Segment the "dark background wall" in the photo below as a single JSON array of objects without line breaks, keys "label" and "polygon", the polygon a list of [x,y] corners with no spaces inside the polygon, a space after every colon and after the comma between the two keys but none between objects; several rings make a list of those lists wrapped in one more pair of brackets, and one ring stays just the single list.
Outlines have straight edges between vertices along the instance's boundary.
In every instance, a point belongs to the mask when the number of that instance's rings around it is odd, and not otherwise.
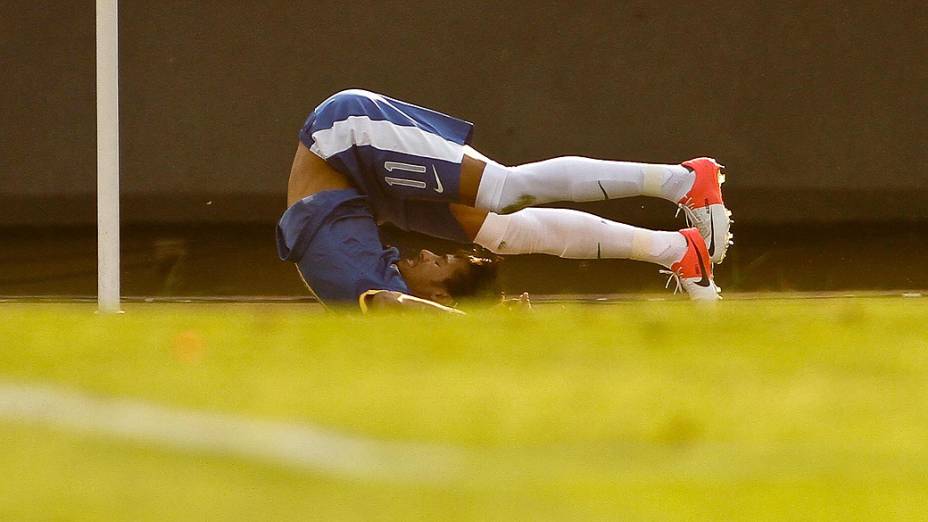
[{"label": "dark background wall", "polygon": [[[714,155],[729,167],[728,195],[740,219],[755,222],[928,219],[927,167],[928,75],[924,2],[912,1],[868,3],[778,2],[661,5],[649,2],[304,2],[269,0],[260,2],[121,1],[121,168],[125,222],[232,221],[273,222],[283,207],[286,179],[300,123],[317,102],[345,87],[365,87],[475,121],[475,147],[497,160],[512,164],[565,154],[674,163],[698,155]],[[92,223],[95,217],[94,7],[92,2],[0,0],[0,224]]]}]

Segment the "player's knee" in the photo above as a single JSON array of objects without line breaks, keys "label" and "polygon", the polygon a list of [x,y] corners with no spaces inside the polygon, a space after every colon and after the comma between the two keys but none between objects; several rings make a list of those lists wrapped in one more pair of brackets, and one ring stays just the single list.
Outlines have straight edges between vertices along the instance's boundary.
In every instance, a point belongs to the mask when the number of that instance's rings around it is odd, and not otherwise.
[{"label": "player's knee", "polygon": [[508,214],[520,208],[504,199],[504,191],[511,178],[518,175],[512,167],[508,167],[495,162],[487,162],[482,174],[475,200],[475,206],[487,210]]},{"label": "player's knee", "polygon": [[487,249],[496,254],[503,254],[507,253],[506,234],[512,220],[512,215],[500,215],[490,211],[486,217],[474,240],[475,243]]},{"label": "player's knee", "polygon": [[476,243],[497,254],[522,254],[543,253],[568,258],[591,258],[597,255],[598,244],[596,239],[604,223],[601,219],[578,211],[563,209],[530,208],[506,215],[489,213],[475,239]]},{"label": "player's knee", "polygon": [[489,213],[486,218],[475,239],[475,243],[497,254],[523,254],[534,253],[538,247],[540,235],[543,234],[543,225],[532,212],[521,211],[511,214],[504,214]]}]

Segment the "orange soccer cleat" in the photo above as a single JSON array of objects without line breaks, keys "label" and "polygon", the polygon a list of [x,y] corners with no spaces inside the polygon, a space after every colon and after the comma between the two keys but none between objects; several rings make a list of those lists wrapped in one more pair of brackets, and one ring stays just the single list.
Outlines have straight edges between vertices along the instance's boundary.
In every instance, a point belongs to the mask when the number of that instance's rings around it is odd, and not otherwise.
[{"label": "orange soccer cleat", "polygon": [[670,270],[661,270],[661,273],[669,274],[668,286],[671,280],[676,279],[677,285],[674,294],[682,288],[694,300],[713,301],[721,299],[720,294],[720,289],[714,284],[712,265],[704,239],[697,228],[688,228],[679,231],[687,241],[687,251],[681,259],[672,265]]},{"label": "orange soccer cleat", "polygon": [[725,181],[724,167],[711,158],[703,157],[687,161],[681,164],[695,174],[695,181],[689,192],[678,202],[679,208],[684,211],[688,226],[696,227],[707,245],[709,255],[712,263],[721,263],[727,252],[728,247],[733,243],[730,231],[731,219],[731,212],[725,208],[721,192],[721,184]]}]

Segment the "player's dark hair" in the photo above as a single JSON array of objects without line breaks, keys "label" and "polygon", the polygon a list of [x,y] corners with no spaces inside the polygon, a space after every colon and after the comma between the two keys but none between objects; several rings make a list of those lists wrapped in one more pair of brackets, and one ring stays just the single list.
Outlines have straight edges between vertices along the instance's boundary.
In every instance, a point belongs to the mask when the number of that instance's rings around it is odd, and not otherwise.
[{"label": "player's dark hair", "polygon": [[496,280],[498,269],[501,259],[496,257],[477,256],[472,253],[463,253],[469,262],[467,270],[463,270],[445,281],[446,288],[449,294],[456,300],[463,298],[469,298],[494,297],[500,292]]}]

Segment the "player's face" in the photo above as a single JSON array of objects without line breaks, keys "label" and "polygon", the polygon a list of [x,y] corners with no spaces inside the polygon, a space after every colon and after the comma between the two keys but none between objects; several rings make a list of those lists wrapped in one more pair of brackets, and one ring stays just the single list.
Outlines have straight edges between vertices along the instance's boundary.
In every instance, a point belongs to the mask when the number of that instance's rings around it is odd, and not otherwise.
[{"label": "player's face", "polygon": [[465,257],[449,254],[440,256],[428,250],[422,249],[417,257],[400,261],[398,267],[413,295],[432,300],[444,304],[450,304],[453,300],[447,290],[445,282],[461,273],[469,269],[469,260]]}]

